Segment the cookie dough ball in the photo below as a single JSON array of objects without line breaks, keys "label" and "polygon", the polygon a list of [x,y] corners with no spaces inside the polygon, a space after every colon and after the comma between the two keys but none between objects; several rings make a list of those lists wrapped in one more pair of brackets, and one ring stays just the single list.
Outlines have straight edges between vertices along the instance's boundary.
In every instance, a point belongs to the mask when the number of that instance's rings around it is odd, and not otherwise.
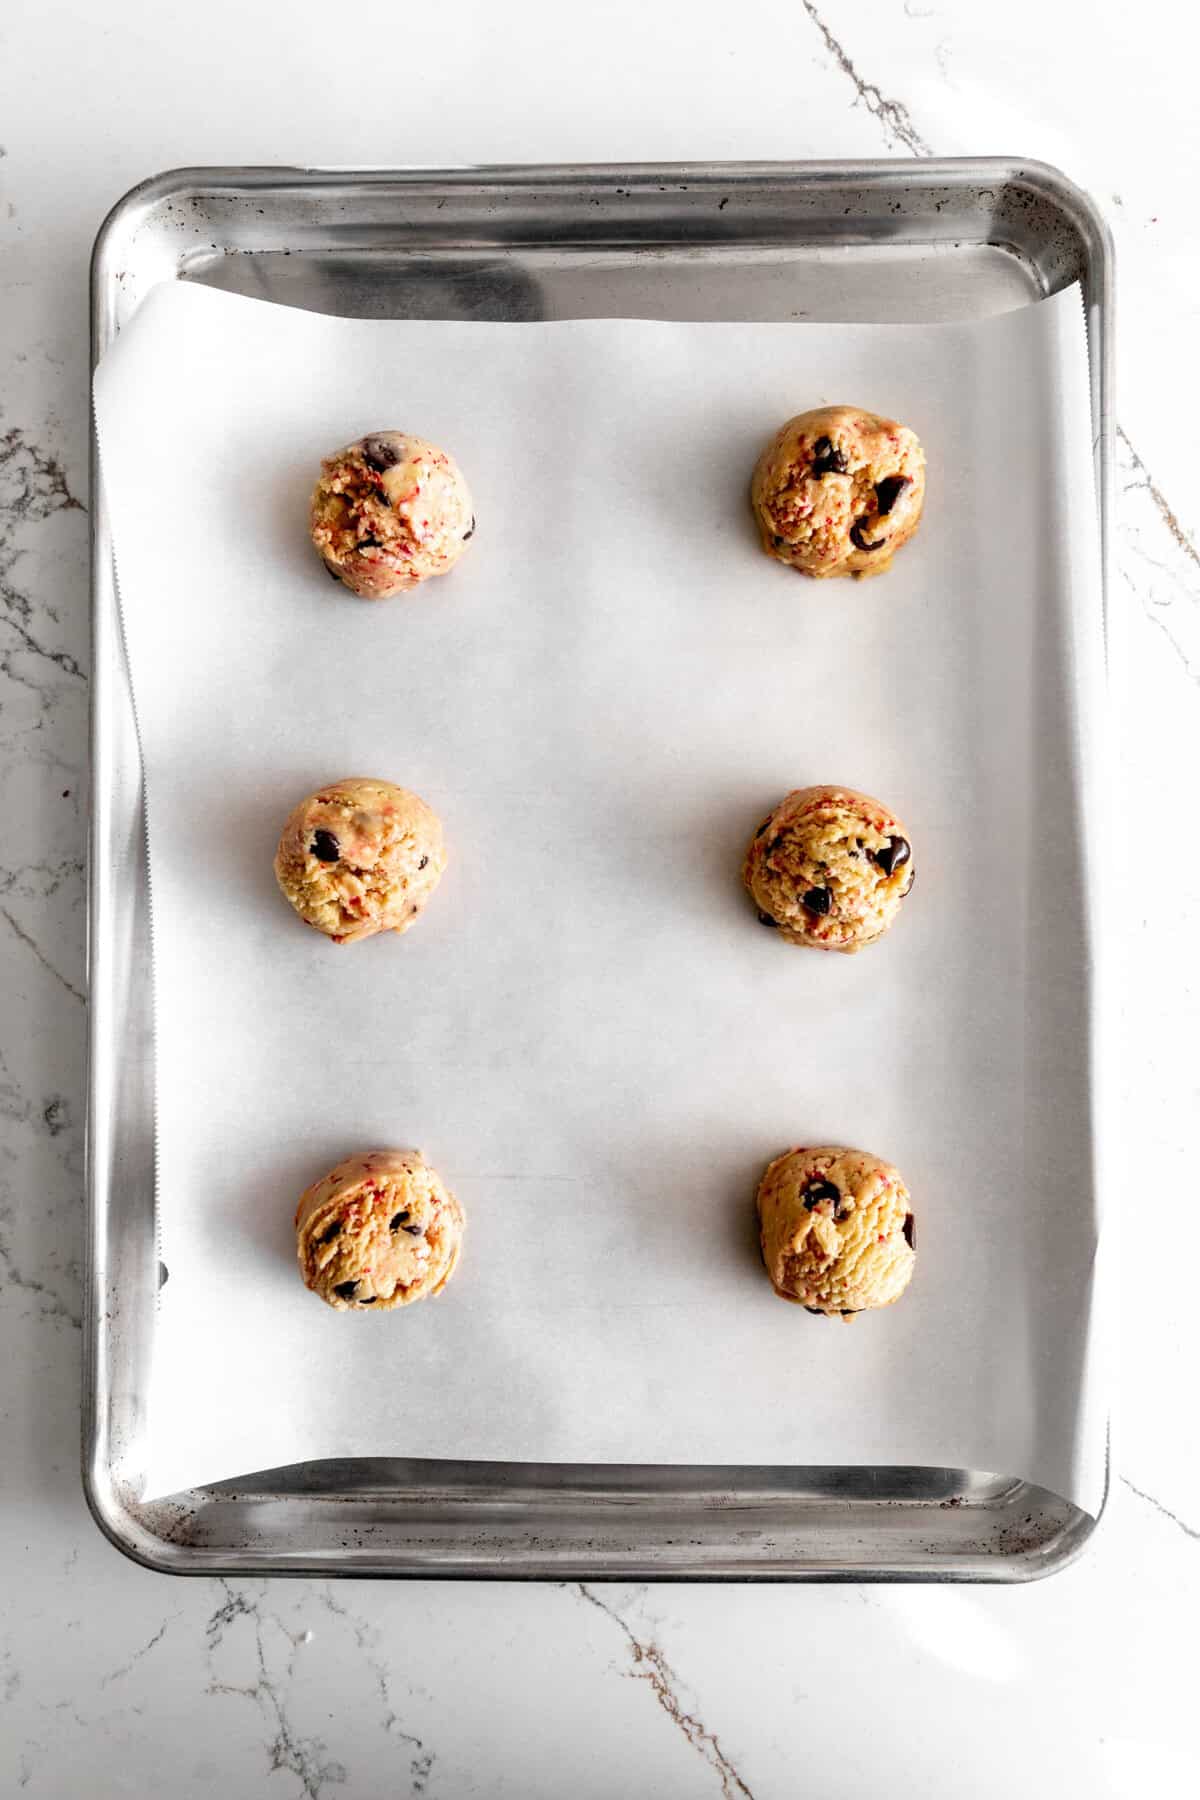
[{"label": "cookie dough ball", "polygon": [[388,931],[404,932],[411,926],[437,886],[447,861],[439,818],[417,795],[382,780],[351,778],[328,785],[298,804],[284,825],[273,865],[281,891],[304,921],[340,944]]},{"label": "cookie dough ball", "polygon": [[356,594],[369,599],[384,599],[450,570],[476,530],[471,498],[462,473],[448,454],[424,440],[393,430],[369,435],[325,460],[311,503],[311,538],[329,571]]},{"label": "cookie dough ball", "polygon": [[746,853],[742,877],[758,908],[761,924],[776,928],[786,942],[850,954],[875,941],[890,927],[913,883],[915,873],[908,831],[895,815],[873,798],[841,786],[814,786],[789,793],[760,826]]},{"label": "cookie dough ball", "polygon": [[915,534],[921,515],[925,488],[925,456],[916,435],[905,426],[854,407],[830,406],[799,414],[784,425],[760,456],[752,478],[751,501],[767,554],[812,577],[876,574],[888,567],[896,550]]},{"label": "cookie dough ball", "polygon": [[305,1284],[335,1310],[392,1309],[438,1294],[448,1282],[459,1259],[465,1222],[461,1205],[416,1151],[378,1150],[349,1157],[303,1193],[295,1215],[299,1266]]},{"label": "cookie dough ball", "polygon": [[897,1169],[877,1157],[862,1151],[828,1146],[792,1149],[770,1163],[758,1188],[757,1201],[764,1264],[777,1294],[818,1314],[846,1316],[895,1303],[907,1287],[915,1267],[915,1226],[910,1195]]}]

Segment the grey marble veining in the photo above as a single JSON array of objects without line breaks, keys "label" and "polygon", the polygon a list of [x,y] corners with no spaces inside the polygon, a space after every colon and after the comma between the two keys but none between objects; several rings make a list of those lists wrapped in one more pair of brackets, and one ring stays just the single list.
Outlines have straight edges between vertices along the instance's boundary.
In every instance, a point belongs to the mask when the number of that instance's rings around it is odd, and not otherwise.
[{"label": "grey marble veining", "polygon": [[[6,19],[0,74],[0,1118],[0,1493],[8,1574],[0,1596],[0,1791],[41,1795],[530,1796],[844,1794],[1127,1796],[1195,1787],[1200,1771],[1190,1733],[1192,1620],[1200,1597],[1200,1464],[1186,1432],[1200,1328],[1162,1269],[1185,1266],[1196,1189],[1192,1165],[1200,851],[1189,808],[1200,733],[1200,526],[1185,402],[1200,251],[1191,215],[1197,129],[1188,71],[1200,28],[1164,1],[1088,17],[1019,0],[1001,11],[918,0],[680,9],[660,0],[612,6],[591,27],[537,0],[404,19],[368,0],[330,43],[328,17],[303,0],[286,17],[220,0],[188,22],[117,0],[100,14],[67,0]],[[1046,1585],[1021,1591],[532,1587],[172,1581],[125,1563],[87,1518],[78,1478],[87,725],[86,262],[101,212],[142,174],[187,161],[379,162],[718,155],[918,155],[1019,151],[1061,163],[1109,206],[1123,280],[1115,550],[1123,707],[1114,716],[1114,761],[1125,808],[1112,859],[1121,935],[1129,1208],[1112,1233],[1128,1282],[1111,1514],[1084,1561]],[[396,104],[362,103],[361,71],[398,59]]]}]

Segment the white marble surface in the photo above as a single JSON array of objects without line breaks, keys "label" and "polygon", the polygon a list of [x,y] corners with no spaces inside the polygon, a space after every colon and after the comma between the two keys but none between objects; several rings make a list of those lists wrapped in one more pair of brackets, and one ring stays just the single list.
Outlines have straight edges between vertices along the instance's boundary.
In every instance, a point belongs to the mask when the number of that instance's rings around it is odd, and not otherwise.
[{"label": "white marble surface", "polygon": [[[1200,735],[1200,519],[1189,439],[1200,253],[1193,194],[1200,130],[1189,72],[1200,30],[1173,0],[1047,6],[1046,0],[823,0],[724,7],[624,0],[584,10],[540,0],[400,12],[366,0],[349,13],[219,0],[185,11],[144,0],[46,0],[0,16],[0,1509],[6,1556],[0,1607],[0,1791],[42,1795],[521,1796],[753,1795],[1124,1796],[1197,1791],[1192,1619],[1200,1603],[1200,1464],[1192,1383],[1200,1326],[1181,1279],[1191,1247],[1200,838],[1190,807]],[[1122,803],[1111,855],[1122,920],[1125,1156],[1118,1244],[1125,1271],[1114,1490],[1107,1518],[1083,1561],[1047,1583],[1007,1590],[494,1587],[473,1585],[178,1581],[140,1571],[108,1547],[85,1513],[78,1475],[87,588],[87,254],[107,205],[147,172],[191,162],[368,164],[407,161],[919,155],[990,152],[1043,157],[1091,188],[1109,215],[1120,255],[1119,462],[1115,603],[1124,650],[1116,723]]]}]

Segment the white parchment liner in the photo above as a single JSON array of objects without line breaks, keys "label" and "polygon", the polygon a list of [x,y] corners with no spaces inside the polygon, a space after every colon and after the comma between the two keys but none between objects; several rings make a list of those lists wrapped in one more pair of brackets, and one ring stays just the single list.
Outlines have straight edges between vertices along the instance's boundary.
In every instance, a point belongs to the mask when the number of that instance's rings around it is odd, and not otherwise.
[{"label": "white parchment liner", "polygon": [[[146,769],[153,892],[163,1290],[151,1401],[151,1494],[305,1458],[353,1454],[604,1461],[951,1465],[1030,1477],[1094,1510],[1103,1484],[1103,1410],[1093,1372],[1096,1203],[1087,879],[1101,620],[1085,343],[1078,290],[988,321],[932,327],[585,322],[518,325],[334,320],[181,284],[153,291],[97,373],[96,412]],[[931,469],[924,526],[882,580],[813,584],[761,557],[745,493],[758,447],[790,411],[841,400],[900,416],[922,436]],[[750,1200],[766,1160],[805,1140],[858,1144],[899,1164],[917,1202],[919,1270],[902,1304],[843,1327],[777,1301],[758,1264]],[[853,959],[793,950],[759,927],[738,882],[744,841],[782,792],[834,780],[880,795],[912,828],[917,886],[891,936]],[[299,1191],[352,1150],[382,1144],[419,1146],[465,1202],[469,1224],[461,1269],[443,1298],[397,1315],[336,1316],[301,1288],[290,1223]],[[341,774],[376,774],[416,789],[443,817],[451,864],[429,912],[410,934],[337,949],[298,923],[276,891],[270,863],[281,820],[303,793]],[[452,577],[388,604],[358,602],[330,582],[306,543],[306,499],[320,455],[367,430],[396,425],[446,445],[463,464],[478,504],[477,539]]]}]

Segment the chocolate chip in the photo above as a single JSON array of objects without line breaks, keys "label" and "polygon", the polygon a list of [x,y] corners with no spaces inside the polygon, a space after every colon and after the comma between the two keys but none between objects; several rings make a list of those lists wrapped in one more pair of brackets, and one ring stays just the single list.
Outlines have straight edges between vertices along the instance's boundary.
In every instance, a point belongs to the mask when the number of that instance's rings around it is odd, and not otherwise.
[{"label": "chocolate chip", "polygon": [[776,549],[784,547],[786,541],[781,535],[773,535],[773,544]]},{"label": "chocolate chip", "polygon": [[905,837],[892,835],[885,847],[872,851],[872,858],[877,865],[889,877],[896,869],[903,866],[911,859],[911,846]]},{"label": "chocolate chip", "polygon": [[340,856],[340,847],[336,836],[327,829],[321,828],[314,833],[314,840],[310,847],[310,854],[327,863],[336,862]]},{"label": "chocolate chip", "polygon": [[861,551],[868,552],[876,550],[885,544],[886,539],[882,538],[874,541],[868,540],[863,536],[863,528],[869,522],[865,515],[855,523],[850,532],[851,541]]},{"label": "chocolate chip", "polygon": [[389,1231],[394,1232],[408,1221],[410,1217],[410,1210],[404,1209],[394,1214],[389,1223]]},{"label": "chocolate chip", "polygon": [[757,913],[757,918],[759,923],[769,928],[778,928],[778,921],[768,913],[760,909]]},{"label": "chocolate chip", "polygon": [[340,572],[323,559],[323,566],[330,578],[336,582],[341,582]]},{"label": "chocolate chip", "polygon": [[360,1305],[365,1306],[371,1305],[377,1302],[378,1296],[364,1297],[359,1303]]},{"label": "chocolate chip", "polygon": [[830,889],[823,887],[814,887],[803,894],[802,903],[807,910],[815,915],[822,916],[829,914],[832,902],[832,893]]},{"label": "chocolate chip", "polygon": [[353,1298],[359,1286],[359,1282],[355,1279],[346,1281],[336,1285],[332,1291],[337,1297],[348,1300]]},{"label": "chocolate chip", "polygon": [[818,1178],[809,1182],[802,1196],[805,1209],[811,1211],[819,1204],[827,1200],[832,1201],[836,1209],[841,1206],[843,1197],[840,1189],[833,1183],[825,1179]]},{"label": "chocolate chip", "polygon": [[372,436],[363,440],[362,447],[363,461],[375,472],[382,473],[403,460],[403,450],[380,436]]},{"label": "chocolate chip", "polygon": [[840,1309],[842,1317],[853,1316],[864,1309]]},{"label": "chocolate chip", "polygon": [[420,860],[418,866],[418,870],[422,870],[427,866],[429,859],[427,855],[423,855]]},{"label": "chocolate chip", "polygon": [[373,535],[368,534],[359,539],[357,545],[358,550],[371,547],[382,547],[382,541]]},{"label": "chocolate chip", "polygon": [[768,856],[776,853],[784,841],[783,833],[780,833],[773,837],[769,843],[765,846],[765,852]]},{"label": "chocolate chip", "polygon": [[834,447],[828,436],[821,436],[814,446],[814,458],[812,466],[812,475],[818,479],[832,472],[842,474],[847,472],[846,458],[842,450]]},{"label": "chocolate chip", "polygon": [[875,485],[879,516],[886,516],[892,509],[899,495],[911,482],[911,478],[900,476],[889,476]]},{"label": "chocolate chip", "polygon": [[910,1211],[905,1218],[903,1228],[903,1235],[911,1250],[915,1251],[915,1215]]},{"label": "chocolate chip", "polygon": [[463,541],[466,542],[474,535],[476,528],[476,520],[473,515],[470,526],[464,536]]},{"label": "chocolate chip", "polygon": [[321,1235],[317,1240],[319,1245],[328,1245],[338,1237],[343,1229],[344,1221],[337,1219]]},{"label": "chocolate chip", "polygon": [[772,815],[768,815],[757,830],[755,835],[756,839],[761,838],[768,828],[771,823]]},{"label": "chocolate chip", "polygon": [[823,1308],[805,1305],[805,1310],[811,1314],[823,1317],[828,1317]]},{"label": "chocolate chip", "polygon": [[406,1234],[418,1237],[424,1237],[426,1230],[426,1226],[420,1223],[402,1225],[402,1229]]}]

